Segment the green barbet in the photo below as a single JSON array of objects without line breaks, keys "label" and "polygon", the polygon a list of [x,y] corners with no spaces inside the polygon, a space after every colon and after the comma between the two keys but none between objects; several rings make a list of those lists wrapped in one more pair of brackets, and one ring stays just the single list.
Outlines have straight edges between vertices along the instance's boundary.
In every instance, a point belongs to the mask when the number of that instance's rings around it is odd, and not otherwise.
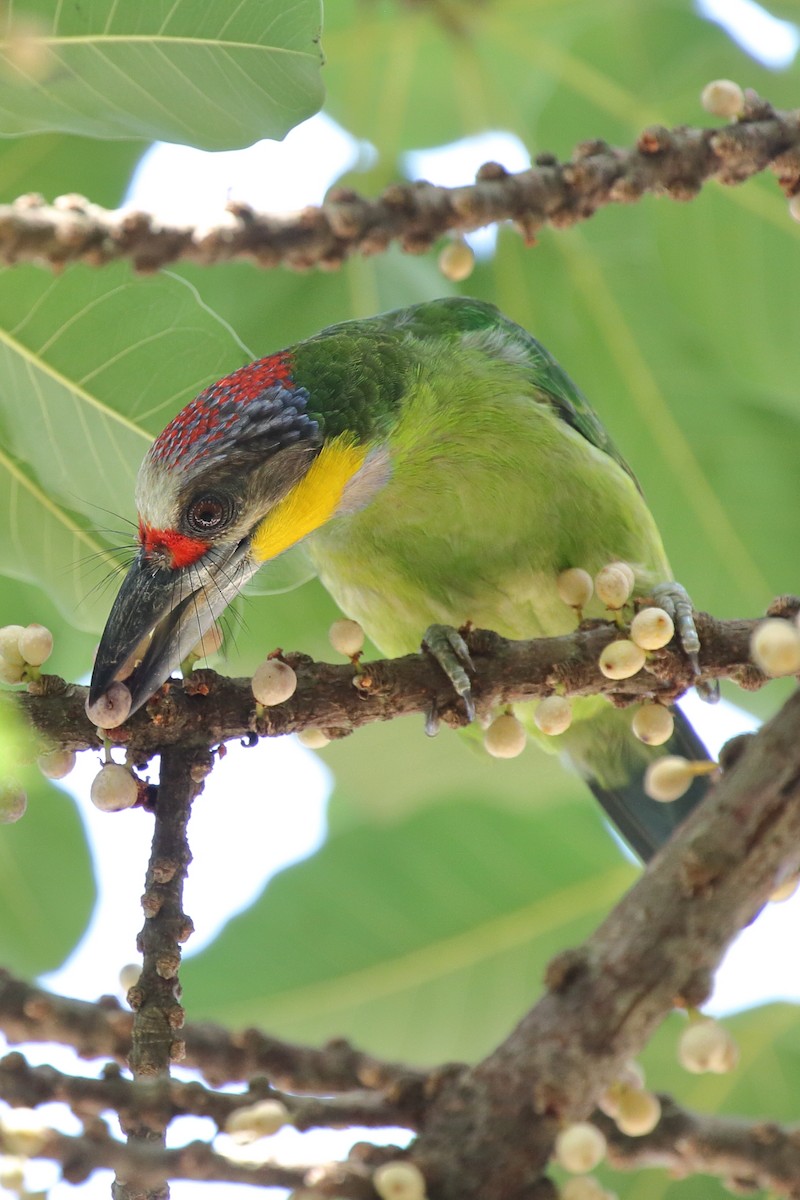
[{"label": "green barbet", "polygon": [[[304,342],[249,364],[206,389],[170,422],[147,453],[138,477],[139,550],[116,599],[99,647],[90,692],[90,708],[124,677],[133,712],[148,700],[260,567],[302,541],[323,583],[346,615],[360,622],[374,643],[388,656],[415,651],[423,638],[471,709],[466,650],[455,630],[469,623],[517,639],[563,634],[575,627],[575,614],[558,595],[557,577],[569,567],[594,573],[614,559],[629,563],[635,574],[634,596],[653,595],[672,611],[686,650],[696,663],[697,645],[685,591],[673,583],[658,531],[634,477],[583,395],[540,344],[491,305],[470,299],[445,299],[330,327]],[[559,751],[583,775],[613,821],[642,856],[649,857],[698,801],[706,785],[701,779],[676,803],[660,804],[643,793],[643,772],[654,757],[666,753],[707,760],[706,751],[679,710],[672,738],[660,748],[644,746],[631,732],[631,713],[615,709],[599,696],[575,700],[573,724],[555,739],[538,733],[528,704],[514,709],[534,737]],[[597,599],[588,614],[603,615]]]}]

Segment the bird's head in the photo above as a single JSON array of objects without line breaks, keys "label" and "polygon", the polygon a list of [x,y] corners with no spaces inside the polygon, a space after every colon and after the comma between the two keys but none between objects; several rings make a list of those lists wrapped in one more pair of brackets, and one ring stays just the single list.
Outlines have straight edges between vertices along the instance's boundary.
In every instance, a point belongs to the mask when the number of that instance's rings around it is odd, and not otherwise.
[{"label": "bird's head", "polygon": [[98,649],[89,694],[90,707],[102,698],[114,682],[124,679],[131,694],[131,712],[142,706],[181,662],[260,566],[309,534],[340,510],[367,456],[367,445],[351,433],[333,430],[324,436],[320,420],[309,411],[309,392],[294,381],[292,355],[286,352],[249,364],[206,389],[172,420],[151,446],[140,468],[136,492],[139,549],[115,600]]}]

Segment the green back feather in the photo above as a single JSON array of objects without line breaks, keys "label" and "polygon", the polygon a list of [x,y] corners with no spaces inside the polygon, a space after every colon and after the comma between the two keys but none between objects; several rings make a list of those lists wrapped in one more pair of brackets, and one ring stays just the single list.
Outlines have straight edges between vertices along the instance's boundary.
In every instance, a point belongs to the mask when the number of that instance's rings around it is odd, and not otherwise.
[{"label": "green back feather", "polygon": [[593,445],[611,456],[631,477],[635,477],[582,393],[540,342],[490,304],[469,298],[445,298],[389,312],[364,321],[351,321],[332,326],[293,349],[295,380],[310,390],[310,412],[319,419],[326,437],[349,430],[365,441],[383,436],[396,418],[415,371],[437,345],[458,354],[463,349],[477,350],[488,359],[514,366],[536,391],[538,398]]}]

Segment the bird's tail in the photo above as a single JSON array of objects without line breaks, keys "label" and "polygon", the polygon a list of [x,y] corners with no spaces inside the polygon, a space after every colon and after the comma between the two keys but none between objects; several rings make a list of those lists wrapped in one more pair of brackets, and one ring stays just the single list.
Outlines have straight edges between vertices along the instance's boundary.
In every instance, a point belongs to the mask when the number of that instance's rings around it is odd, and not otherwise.
[{"label": "bird's tail", "polygon": [[577,722],[567,747],[567,757],[584,778],[610,819],[626,840],[645,862],[651,858],[706,794],[709,784],[708,776],[696,776],[687,792],[678,800],[668,803],[653,800],[644,792],[644,774],[650,762],[666,754],[679,755],[693,761],[709,761],[710,755],[682,711],[676,706],[673,710],[675,725],[673,736],[663,745],[655,748],[645,746],[631,735],[629,712],[609,709],[584,722]]}]

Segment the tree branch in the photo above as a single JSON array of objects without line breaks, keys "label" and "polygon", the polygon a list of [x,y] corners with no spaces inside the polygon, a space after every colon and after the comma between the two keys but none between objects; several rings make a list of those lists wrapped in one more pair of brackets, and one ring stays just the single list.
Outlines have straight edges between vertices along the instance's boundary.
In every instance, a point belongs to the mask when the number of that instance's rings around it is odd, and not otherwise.
[{"label": "tree branch", "polygon": [[[130,1176],[141,1180],[144,1187],[155,1190],[164,1178],[239,1183],[263,1187],[300,1188],[318,1175],[324,1180],[324,1169],[313,1167],[284,1167],[273,1163],[251,1164],[241,1163],[216,1152],[205,1142],[195,1141],[177,1149],[165,1149],[157,1144],[140,1142],[125,1144],[113,1138],[101,1120],[88,1121],[84,1136],[69,1136],[48,1129],[36,1156],[60,1163],[65,1181],[74,1184],[82,1183],[97,1169],[113,1169],[118,1176]],[[376,1200],[366,1171],[355,1165],[338,1167],[339,1191],[319,1189],[319,1194],[343,1196],[350,1200]],[[0,1128],[0,1152],[12,1151]]]},{"label": "tree branch", "polygon": [[170,1078],[130,1080],[124,1077],[116,1064],[108,1063],[101,1078],[72,1076],[49,1065],[31,1066],[22,1054],[13,1051],[0,1059],[0,1098],[13,1105],[31,1107],[50,1102],[64,1102],[79,1117],[97,1116],[109,1109],[120,1114],[124,1126],[137,1125],[155,1129],[161,1122],[189,1115],[211,1118],[222,1132],[230,1115],[239,1109],[267,1099],[280,1101],[290,1114],[291,1124],[301,1132],[314,1128],[381,1127],[400,1126],[414,1130],[418,1124],[419,1096],[412,1105],[389,1099],[376,1092],[363,1089],[332,1097],[303,1097],[273,1088],[264,1077],[254,1080],[246,1091],[237,1093],[214,1091],[197,1082],[183,1082]]},{"label": "tree branch", "polygon": [[[315,1195],[375,1200],[368,1179],[376,1166],[392,1157],[403,1157],[395,1148],[356,1143],[347,1162],[314,1167],[285,1168],[273,1163],[254,1165],[237,1163],[200,1141],[169,1152],[151,1143],[126,1146],[112,1138],[96,1114],[107,1109],[147,1112],[152,1103],[162,1106],[167,1092],[177,1115],[211,1116],[219,1124],[226,1113],[259,1094],[251,1091],[248,1097],[208,1092],[197,1084],[165,1083],[137,1084],[113,1074],[101,1080],[71,1078],[48,1066],[30,1067],[20,1055],[13,1054],[0,1061],[0,1094],[11,1103],[30,1106],[53,1101],[66,1101],[87,1125],[83,1137],[69,1137],[47,1130],[39,1156],[61,1163],[66,1180],[80,1183],[95,1170],[109,1166],[153,1182],[163,1177],[306,1188],[312,1186]],[[800,1128],[701,1115],[681,1108],[668,1096],[661,1094],[662,1118],[652,1133],[636,1138],[623,1136],[609,1118],[597,1111],[591,1117],[607,1137],[609,1165],[618,1170],[663,1167],[674,1175],[705,1174],[716,1176],[737,1192],[762,1188],[795,1200],[800,1193]],[[342,1108],[342,1124],[380,1122],[360,1120],[375,1114],[368,1101],[363,1110],[356,1105],[350,1115]],[[315,1124],[336,1125],[337,1121],[301,1122],[296,1115],[293,1123],[302,1130]],[[312,1101],[322,1111],[328,1106],[326,1101]]]},{"label": "tree branch", "polygon": [[[441,1200],[528,1200],[553,1193],[543,1174],[560,1124],[589,1115],[597,1098],[675,1004],[700,1006],[707,997],[714,969],[736,932],[750,922],[780,879],[800,868],[800,694],[796,693],[776,718],[730,755],[721,781],[651,863],[645,874],[582,948],[561,954],[547,969],[545,995],[494,1053],[472,1068],[454,1066],[411,1080],[409,1096],[416,1096],[420,1136],[409,1153],[424,1171],[431,1195]],[[734,1162],[734,1169],[763,1175],[781,1195],[798,1196],[790,1149],[797,1135],[765,1135],[754,1125],[746,1155]],[[722,1144],[730,1131],[721,1125],[707,1142],[708,1127],[700,1124],[691,1153],[704,1156],[707,1169],[730,1176],[732,1159]],[[35,992],[22,1002],[24,1030],[47,1006]],[[360,1175],[350,1192],[351,1177],[336,1190],[334,1173],[320,1190],[325,1194],[355,1195],[364,1182]],[[650,1142],[652,1155],[668,1153]],[[0,1014],[8,1009],[0,990]],[[673,1145],[673,1156],[685,1152]]]},{"label": "tree branch", "polygon": [[788,197],[800,189],[800,110],[779,111],[750,91],[741,117],[725,128],[648,127],[631,149],[617,149],[598,139],[578,144],[570,161],[561,163],[553,154],[539,154],[534,167],[514,175],[491,161],[479,169],[475,184],[448,189],[423,182],[393,184],[374,200],[346,188],[333,188],[324,204],[288,218],[255,212],[245,204],[229,204],[224,222],[212,227],[170,226],[143,212],[106,210],[78,196],[62,196],[52,206],[32,194],[0,208],[0,258],[8,264],[32,260],[56,268],[79,259],[96,266],[129,257],[138,269],[152,271],[178,260],[209,264],[243,258],[263,268],[334,269],[352,254],[375,255],[397,241],[407,253],[423,253],[443,234],[468,232],[496,221],[512,221],[529,245],[542,226],[566,227],[587,219],[605,205],[636,202],[648,194],[685,200],[693,198],[709,178],[733,186],[770,167]]},{"label": "tree branch", "polygon": [[800,693],[795,693],[777,716],[741,747],[738,761],[728,766],[721,780],[651,862],[643,876],[581,948],[558,955],[547,970],[545,995],[497,1050],[471,1070],[445,1080],[412,1153],[439,1200],[526,1200],[545,1167],[560,1123],[583,1118],[675,1004],[701,1006],[708,997],[715,968],[736,933],[752,920],[782,877],[800,868]]},{"label": "tree branch", "polygon": [[[135,1080],[168,1080],[171,1063],[184,1058],[184,1043],[175,1033],[184,1025],[184,1010],[180,1004],[178,976],[182,945],[194,929],[182,906],[183,885],[191,857],[186,836],[192,801],[202,789],[202,773],[197,771],[197,751],[173,746],[162,754],[151,853],[142,905],[146,919],[137,944],[144,957],[139,982],[128,990],[128,999],[134,1011],[129,1062]],[[173,1115],[170,1104],[150,1105],[146,1113],[140,1110],[123,1111],[121,1124],[130,1144],[166,1144],[166,1130]],[[164,1200],[170,1194],[165,1182],[144,1184],[137,1176],[128,1176],[115,1182],[112,1192],[115,1200]]]},{"label": "tree branch", "polygon": [[[410,714],[427,714],[433,706],[444,722],[457,727],[465,722],[464,712],[442,671],[426,653],[354,666],[317,663],[302,654],[285,654],[298,676],[298,689],[288,701],[257,714],[249,680],[226,678],[206,669],[193,672],[183,683],[174,679],[124,725],[108,732],[111,740],[142,760],[173,745],[209,748],[227,740],[252,736],[277,736],[316,726],[335,739],[367,724]],[[506,703],[541,698],[559,688],[569,695],[606,694],[622,705],[653,696],[670,703],[695,683],[688,660],[675,645],[650,653],[644,669],[623,683],[606,678],[597,667],[602,648],[620,636],[619,628],[608,622],[589,622],[571,635],[513,642],[487,630],[469,630],[467,640],[476,668],[472,691],[479,715]],[[16,693],[19,704],[46,743],[76,750],[101,747],[101,739],[84,714],[86,689],[45,675],[25,693]],[[719,621],[707,614],[696,613],[702,648],[701,661],[703,679],[728,678],[751,690],[768,681],[749,659],[749,639],[758,619]],[[798,601],[782,597],[769,611],[782,615],[793,615]]]},{"label": "tree branch", "polygon": [[707,1116],[682,1109],[670,1096],[660,1095],[662,1115],[658,1125],[651,1133],[640,1137],[628,1137],[621,1133],[612,1121],[601,1113],[593,1113],[592,1120],[604,1131],[608,1144],[608,1163],[617,1169],[634,1170],[643,1167],[660,1167],[668,1169],[673,1176],[683,1177],[693,1174],[706,1174],[716,1176],[737,1193],[764,1189],[795,1200],[800,1194],[800,1127],[784,1128],[772,1122],[749,1122],[734,1118]]},{"label": "tree branch", "polygon": [[[707,998],[713,971],[730,941],[753,917],[780,880],[800,867],[800,695],[796,694],[771,723],[728,755],[722,779],[651,864],[639,882],[582,948],[562,954],[547,969],[545,995],[499,1048],[477,1066],[445,1068],[426,1077],[409,1073],[405,1111],[422,1132],[410,1153],[423,1169],[432,1195],[441,1200],[528,1200],[553,1193],[543,1174],[560,1124],[590,1114],[598,1096],[676,1003],[698,1006]],[[186,688],[171,686],[117,738],[139,752],[183,739],[184,747],[174,752],[185,768],[199,745],[251,729],[268,735],[320,721],[320,710],[336,729],[389,717],[397,711],[422,711],[446,692],[433,664],[423,655],[353,669],[296,659],[301,686],[290,702],[258,719],[247,684],[197,672]],[[598,651],[618,633],[604,623],[594,623],[562,638],[513,643],[481,630],[468,632],[477,663],[476,696],[482,705],[543,694],[557,682],[579,695],[613,687],[597,671]],[[753,686],[763,681],[747,659],[753,621],[719,622],[698,614],[706,675],[736,675]],[[666,650],[653,655],[647,671],[625,685],[619,703],[651,690],[671,695],[689,672],[680,652]],[[22,698],[38,725],[52,701],[69,709],[82,701],[81,689]],[[778,1138],[775,1163],[768,1167],[782,1195],[795,1195],[780,1182],[785,1143]],[[797,602],[787,597],[771,606],[772,614],[791,615]],[[37,1009],[36,996],[23,1003],[23,1025]],[[402,1086],[402,1076],[378,1065],[377,1073]],[[341,1186],[327,1194],[356,1195],[364,1180],[360,1175],[353,1194]],[[110,1023],[119,1042],[121,1013]],[[366,1066],[355,1059],[350,1066],[356,1075]]]},{"label": "tree branch", "polygon": [[[197,1069],[215,1086],[251,1080],[264,1075],[272,1084],[296,1093],[339,1093],[361,1089],[380,1090],[390,1097],[401,1097],[421,1091],[428,1074],[403,1065],[387,1063],[354,1048],[346,1039],[335,1039],[322,1048],[299,1046],[270,1036],[254,1028],[233,1032],[209,1022],[187,1024],[182,1031],[185,1048],[183,1065]],[[19,979],[0,968],[0,1027],[10,1044],[53,1042],[72,1046],[81,1058],[108,1058],[125,1065],[130,1051],[133,1015],[123,1010],[114,997],[102,997],[96,1004],[57,995]]]}]

